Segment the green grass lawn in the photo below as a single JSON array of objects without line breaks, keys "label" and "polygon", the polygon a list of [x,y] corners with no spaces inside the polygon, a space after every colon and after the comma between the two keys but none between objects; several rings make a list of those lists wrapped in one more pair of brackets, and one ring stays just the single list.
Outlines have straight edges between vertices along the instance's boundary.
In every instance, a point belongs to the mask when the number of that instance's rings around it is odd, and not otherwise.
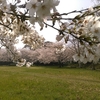
[{"label": "green grass lawn", "polygon": [[100,71],[95,70],[95,71],[87,69],[81,69],[75,68],[77,69],[71,68],[53,68],[47,67],[49,68],[43,67],[34,67],[28,68],[24,67],[20,68],[16,67],[9,67],[4,66],[0,67],[0,100],[100,100]]}]

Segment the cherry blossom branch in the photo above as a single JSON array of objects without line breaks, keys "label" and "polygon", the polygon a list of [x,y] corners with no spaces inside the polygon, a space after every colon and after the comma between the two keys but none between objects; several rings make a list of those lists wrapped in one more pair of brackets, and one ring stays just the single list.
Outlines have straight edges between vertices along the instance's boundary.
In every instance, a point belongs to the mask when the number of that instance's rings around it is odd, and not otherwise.
[{"label": "cherry blossom branch", "polygon": [[[70,34],[72,36],[77,39],[80,40],[81,42],[83,41],[89,43],[89,44],[93,44],[93,43],[97,44],[100,43],[100,42],[88,41],[88,40],[86,40],[85,38],[84,39],[76,36],[76,35],[74,35],[74,34],[77,34],[74,31],[70,31],[71,32],[63,31],[63,30],[61,30],[53,26],[53,25],[47,24],[47,23],[43,22],[45,25],[48,26],[56,30],[59,32],[60,36],[62,34],[62,35],[66,35],[64,33]],[[73,33],[75,33],[73,34]]]},{"label": "cherry blossom branch", "polygon": [[11,30],[13,29],[8,26],[10,25],[6,25],[1,23],[0,24],[1,25]]}]

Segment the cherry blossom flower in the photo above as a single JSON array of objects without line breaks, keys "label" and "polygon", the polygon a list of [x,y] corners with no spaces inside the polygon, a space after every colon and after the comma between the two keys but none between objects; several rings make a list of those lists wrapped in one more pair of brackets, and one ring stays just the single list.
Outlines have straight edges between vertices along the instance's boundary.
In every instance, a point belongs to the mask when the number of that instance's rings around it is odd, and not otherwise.
[{"label": "cherry blossom flower", "polygon": [[5,2],[5,4],[4,2],[1,6],[0,4],[0,8],[4,11],[2,12],[9,12],[10,10],[10,5]]},{"label": "cherry blossom flower", "polygon": [[44,0],[43,2],[39,7],[37,11],[37,15],[43,18],[48,17],[46,16],[50,16],[51,10],[52,10],[52,8],[55,13],[57,11],[55,7],[56,6],[58,6],[59,2],[58,0]]},{"label": "cherry blossom flower", "polygon": [[21,67],[25,65],[26,64],[26,60],[24,59],[22,59],[18,62],[17,62],[16,66],[19,67]]},{"label": "cherry blossom flower", "polygon": [[31,17],[29,20],[31,24],[35,25],[36,21],[40,26],[42,30],[44,26],[43,22],[43,19],[42,19],[39,17]]},{"label": "cherry blossom flower", "polygon": [[48,16],[50,16],[50,10],[51,10],[50,6],[49,6],[47,1],[45,0],[39,7],[37,11],[37,16],[44,18]]},{"label": "cherry blossom flower", "polygon": [[65,36],[57,35],[56,37],[57,42],[58,41],[59,41]]},{"label": "cherry blossom flower", "polygon": [[92,27],[91,26],[91,30],[95,37],[96,36],[100,42],[100,21],[96,21]]},{"label": "cherry blossom flower", "polygon": [[40,6],[40,2],[37,1],[39,0],[29,0],[31,1],[26,4],[26,8],[29,9],[29,14],[30,16],[34,16],[35,13],[38,9],[39,4]]},{"label": "cherry blossom flower", "polygon": [[26,65],[27,68],[31,67],[32,63],[31,62],[27,62]]},{"label": "cherry blossom flower", "polygon": [[59,0],[49,0],[49,3],[52,8],[54,12],[57,12],[56,6],[58,6],[60,2]]},{"label": "cherry blossom flower", "polygon": [[93,12],[94,11],[93,7],[91,7],[87,10],[90,12]]}]

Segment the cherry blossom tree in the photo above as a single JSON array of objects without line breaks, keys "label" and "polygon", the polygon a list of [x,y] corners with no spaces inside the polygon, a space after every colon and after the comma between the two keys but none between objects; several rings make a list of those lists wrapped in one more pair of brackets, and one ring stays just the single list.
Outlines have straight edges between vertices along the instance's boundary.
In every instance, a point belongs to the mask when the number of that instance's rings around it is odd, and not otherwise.
[{"label": "cherry blossom tree", "polygon": [[1,48],[0,51],[0,65],[14,65],[14,63],[13,63],[11,58],[8,54],[6,49],[5,48]]},{"label": "cherry blossom tree", "polygon": [[59,66],[59,67],[63,67],[64,62],[65,64],[69,62],[72,62],[73,60],[73,56],[75,53],[75,52],[71,47],[67,46],[62,43],[58,43],[60,42],[56,43],[56,47],[55,45],[56,51],[55,52]]},{"label": "cherry blossom tree", "polygon": [[72,56],[74,55],[73,51],[70,51],[72,50],[68,47],[63,46],[63,43],[56,42],[54,43],[50,42],[46,42],[43,47],[35,50],[36,51],[33,51],[38,53],[38,56],[36,57],[39,63],[45,64],[49,64],[56,63],[57,65],[57,62],[60,67],[63,65],[63,64],[73,60]]},{"label": "cherry blossom tree", "polygon": [[0,49],[0,62],[9,62],[10,60],[11,59],[7,56],[7,52],[6,49],[2,48],[4,49]]},{"label": "cherry blossom tree", "polygon": [[39,50],[39,54],[40,54],[38,57],[38,61],[41,63],[46,64],[50,64],[52,62],[56,62],[56,57],[54,53],[55,49],[54,48],[50,49],[52,48],[43,48]]},{"label": "cherry blossom tree", "polygon": [[20,2],[19,0],[15,1],[17,0],[14,1],[14,4],[12,4],[10,3],[9,5],[8,1],[4,0],[1,0],[0,5],[1,9],[0,10],[0,16],[1,14],[0,21],[0,40],[1,46],[7,47],[6,48],[8,52],[10,56],[11,55],[12,60],[15,62],[19,59],[18,54],[19,53],[16,49],[14,45],[17,43],[18,43],[18,41],[17,37],[22,36],[22,39],[23,43],[31,45],[31,48],[36,48],[41,45],[42,45],[42,44],[44,40],[44,38],[38,35],[37,31],[32,27],[34,26],[31,26],[27,20],[23,20],[22,22],[21,14],[18,13],[21,13],[20,10],[17,9],[19,8],[18,5]]},{"label": "cherry blossom tree", "polygon": [[[59,32],[56,38],[59,42],[60,41],[64,38],[66,45],[69,40],[69,36],[73,36],[71,37],[74,38],[79,42],[80,51],[79,53],[74,55],[74,59],[75,61],[79,61],[85,63],[89,62],[98,63],[98,62],[100,58],[99,52],[100,54],[100,45],[99,47],[100,39],[100,18],[99,14],[100,10],[99,2],[98,1],[98,5],[95,6],[90,8],[83,9],[78,11],[76,10],[69,12],[59,13],[56,8],[59,5],[60,1],[58,0],[25,0],[24,4],[23,2],[22,4],[21,0],[13,0],[13,2],[10,2],[10,0],[0,0],[0,42],[1,46],[7,47],[6,48],[9,54],[14,62],[17,62],[20,57],[20,54],[15,47],[14,44],[18,43],[18,39],[16,39],[20,36],[22,36],[22,42],[27,45],[30,45],[32,49],[35,49],[42,45],[43,45],[44,39],[43,37],[39,35],[37,31],[35,29],[35,24],[38,23],[40,27],[40,30],[43,30],[45,26],[46,27],[51,27]],[[70,18],[67,16],[74,13],[76,13],[76,16],[72,18]],[[59,25],[59,27],[54,26],[58,23]],[[52,23],[53,24],[49,24],[48,21],[51,21]]]},{"label": "cherry blossom tree", "polygon": [[26,61],[35,63],[36,62],[37,62],[39,54],[38,49],[34,50],[34,51],[27,48],[26,49],[24,48],[20,50],[21,54],[22,54],[21,58],[26,59]]}]

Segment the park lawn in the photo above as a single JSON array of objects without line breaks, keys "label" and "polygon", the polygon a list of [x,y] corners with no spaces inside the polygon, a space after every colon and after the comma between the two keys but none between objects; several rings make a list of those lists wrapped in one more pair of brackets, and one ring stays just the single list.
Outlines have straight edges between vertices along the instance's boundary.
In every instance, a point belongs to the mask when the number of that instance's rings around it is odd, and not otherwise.
[{"label": "park lawn", "polygon": [[17,67],[1,66],[0,69],[0,100],[100,100],[100,71],[95,70],[95,71],[87,69],[71,68],[59,68],[41,67],[29,67],[31,68],[21,67],[22,68]]}]

